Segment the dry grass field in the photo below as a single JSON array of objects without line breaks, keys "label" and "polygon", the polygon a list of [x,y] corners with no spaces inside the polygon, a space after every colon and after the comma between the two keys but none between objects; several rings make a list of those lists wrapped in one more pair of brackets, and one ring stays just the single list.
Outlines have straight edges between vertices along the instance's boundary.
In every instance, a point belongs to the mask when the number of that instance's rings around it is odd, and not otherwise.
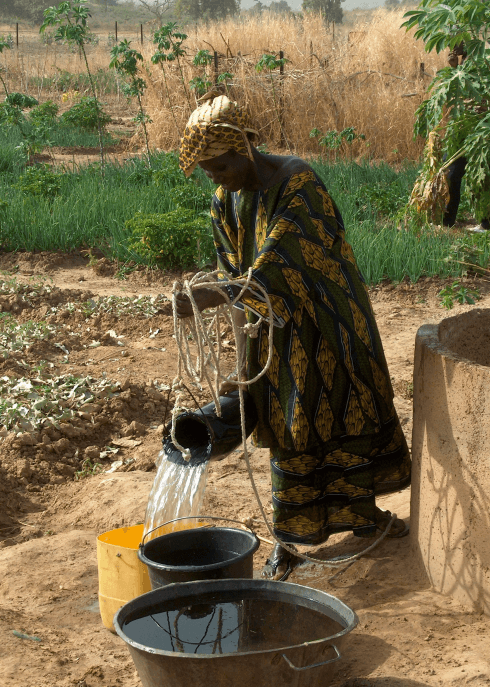
[{"label": "dry grass field", "polygon": [[[149,128],[152,145],[162,149],[175,148],[195,100],[188,88],[188,80],[203,75],[203,68],[192,65],[192,58],[200,48],[219,52],[219,74],[226,71],[233,74],[229,90],[233,98],[247,103],[260,131],[262,143],[273,149],[283,148],[272,95],[271,80],[268,73],[256,74],[255,65],[264,53],[278,53],[281,49],[288,61],[281,78],[277,69],[274,77],[287,139],[296,155],[316,154],[319,150],[317,141],[309,137],[314,126],[324,132],[352,127],[366,136],[365,141],[354,142],[350,155],[363,155],[392,162],[418,158],[424,142],[412,140],[414,114],[433,76],[445,63],[445,55],[425,54],[423,43],[401,29],[403,12],[379,11],[358,16],[357,23],[327,27],[318,15],[309,15],[303,19],[266,13],[261,16],[212,24],[186,27],[188,38],[184,44],[187,54],[181,60],[183,80],[176,62],[165,64],[170,94],[170,103],[166,93],[161,68],[149,62],[154,49],[151,41],[151,27],[146,24],[142,50],[145,60],[143,77],[147,80],[148,88],[144,104],[153,121]],[[83,62],[77,53],[62,45],[43,45],[33,28],[30,33],[22,32],[19,48],[3,52],[0,62],[6,68],[7,82],[11,89],[28,92],[43,100],[50,98],[62,100],[57,79],[64,71],[73,74],[85,71]],[[112,43],[107,34],[100,34],[98,45],[88,45],[90,68],[94,73],[108,70],[109,53]],[[120,92],[120,78],[113,75],[110,87],[101,89],[101,99],[125,109],[127,104]],[[120,32],[119,37],[131,40],[139,47],[138,26],[131,31]],[[207,72],[213,81],[215,71],[211,65]],[[0,27],[0,34],[12,30],[6,25]],[[170,104],[178,126],[178,131],[170,109]]]}]

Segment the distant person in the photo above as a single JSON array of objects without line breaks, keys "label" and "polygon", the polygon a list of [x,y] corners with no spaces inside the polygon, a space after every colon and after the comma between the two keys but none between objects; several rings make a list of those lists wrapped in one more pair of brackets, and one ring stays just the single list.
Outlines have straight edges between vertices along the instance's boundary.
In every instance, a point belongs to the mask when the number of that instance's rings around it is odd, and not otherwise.
[{"label": "distant person", "polygon": [[[467,158],[464,155],[453,162],[448,168],[445,173],[449,188],[449,201],[446,207],[443,219],[443,225],[449,227],[455,224],[461,197],[461,185],[467,164]],[[466,52],[464,44],[460,43],[449,53],[448,62],[451,67],[456,68],[459,64],[463,64],[466,58]],[[490,221],[486,218],[481,221],[480,225],[472,230],[482,232],[490,229]]]},{"label": "distant person", "polygon": [[[307,163],[296,157],[261,154],[251,143],[256,132],[245,110],[223,95],[209,94],[209,99],[192,113],[181,141],[180,166],[188,177],[198,164],[218,187],[212,202],[211,213],[219,269],[229,275],[222,288],[232,297],[241,291],[232,281],[252,269],[252,287],[239,299],[250,323],[270,314],[253,284],[258,283],[268,292],[274,315],[272,363],[266,374],[248,388],[260,416],[254,435],[255,445],[270,448],[274,532],[283,543],[317,545],[326,541],[331,533],[349,531],[359,537],[373,537],[388,526],[392,514],[377,507],[375,495],[398,491],[409,485],[411,465],[408,448],[394,407],[391,381],[367,289],[345,237],[342,217],[319,177]],[[253,378],[264,368],[268,355],[268,325],[261,324],[257,338],[247,337],[247,378]],[[296,560],[280,545],[274,546],[264,572],[275,579],[286,579]],[[200,311],[226,301],[218,292],[203,287],[192,292]],[[177,315],[182,318],[193,315],[188,296],[177,295]],[[409,533],[405,521],[396,518],[388,536],[399,537]]]}]

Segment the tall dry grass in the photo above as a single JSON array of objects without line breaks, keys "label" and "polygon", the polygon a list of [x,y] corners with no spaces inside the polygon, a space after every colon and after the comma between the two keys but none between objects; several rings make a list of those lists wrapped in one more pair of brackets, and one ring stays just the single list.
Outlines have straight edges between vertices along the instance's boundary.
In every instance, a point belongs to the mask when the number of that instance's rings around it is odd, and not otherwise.
[{"label": "tall dry grass", "polygon": [[[302,21],[293,18],[267,14],[241,22],[230,20],[211,25],[206,30],[201,26],[191,28],[186,43],[190,57],[203,47],[220,53],[220,71],[228,71],[234,74],[231,96],[240,102],[247,104],[261,135],[261,141],[271,149],[284,148],[273,103],[269,76],[255,73],[254,66],[263,53],[283,51],[288,60],[282,80],[276,75],[276,84],[281,93],[282,115],[286,136],[296,154],[313,154],[318,152],[318,142],[309,136],[313,128],[339,131],[352,126],[366,137],[366,141],[353,144],[352,155],[365,154],[392,162],[397,160],[418,158],[424,142],[413,140],[414,114],[433,75],[444,65],[445,57],[425,53],[423,43],[401,29],[403,12],[389,12],[381,10],[375,13],[369,23],[356,26],[349,37],[347,31],[335,26],[335,38],[318,16],[308,16]],[[175,147],[179,140],[166,96],[161,71],[152,65],[150,83],[145,103],[153,122],[150,126],[150,136],[153,144],[164,149]],[[173,67],[168,73],[173,109],[180,128],[184,126],[189,110],[177,70]],[[184,72],[186,81],[199,74],[200,70],[184,60]],[[424,72],[419,71],[423,62]]]},{"label": "tall dry grass", "polygon": [[[288,61],[282,79],[275,73],[274,78],[281,100],[281,114],[286,136],[293,152],[303,155],[319,153],[318,142],[308,136],[313,128],[339,131],[351,126],[366,136],[365,142],[355,142],[349,155],[366,155],[391,162],[419,157],[424,142],[414,141],[412,135],[415,110],[422,100],[431,78],[445,63],[445,55],[425,54],[423,43],[401,29],[403,13],[380,10],[370,15],[370,20],[348,29],[342,26],[326,27],[319,16],[307,15],[303,20],[265,13],[261,16],[187,27],[186,56],[182,60],[185,89],[176,62],[165,65],[170,93],[170,104],[166,91],[162,71],[149,60],[155,48],[148,39],[142,49],[146,62],[142,75],[149,85],[143,104],[154,122],[149,127],[151,145],[163,149],[176,148],[195,99],[188,92],[188,80],[202,74],[202,69],[192,65],[192,58],[200,48],[219,52],[219,72],[229,71],[234,75],[229,95],[240,102],[247,104],[259,131],[261,141],[271,150],[285,150],[273,102],[270,78],[267,74],[257,74],[254,67],[262,54],[283,51]],[[83,71],[83,64],[77,55],[52,44],[32,52],[6,51],[0,60],[7,63],[9,80],[19,90],[29,90],[28,74],[49,75],[64,69],[71,72]],[[98,46],[88,49],[92,71],[108,67],[110,47],[103,36]],[[54,94],[40,90],[31,94],[44,99]]]}]

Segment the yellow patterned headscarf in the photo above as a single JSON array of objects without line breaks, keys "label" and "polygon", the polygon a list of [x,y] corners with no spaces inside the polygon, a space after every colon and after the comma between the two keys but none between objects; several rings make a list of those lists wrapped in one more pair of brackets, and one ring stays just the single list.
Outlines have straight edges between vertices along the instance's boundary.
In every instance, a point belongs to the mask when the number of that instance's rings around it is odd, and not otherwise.
[{"label": "yellow patterned headscarf", "polygon": [[249,138],[247,134],[258,134],[251,126],[251,122],[247,111],[225,95],[217,95],[210,93],[208,99],[193,112],[186,126],[181,142],[180,149],[179,164],[186,177],[190,176],[199,162],[217,157],[232,149],[238,153],[253,159]]}]

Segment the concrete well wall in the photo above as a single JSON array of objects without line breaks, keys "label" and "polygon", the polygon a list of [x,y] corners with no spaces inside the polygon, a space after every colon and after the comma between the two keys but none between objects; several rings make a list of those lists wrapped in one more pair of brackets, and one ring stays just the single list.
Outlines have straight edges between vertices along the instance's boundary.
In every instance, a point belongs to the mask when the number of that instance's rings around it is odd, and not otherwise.
[{"label": "concrete well wall", "polygon": [[411,538],[414,555],[424,567],[434,588],[442,593],[450,595],[468,608],[490,614],[490,367],[473,362],[452,351],[451,342],[455,338],[461,341],[464,326],[474,332],[480,325],[490,332],[490,311],[479,310],[444,320],[438,325],[423,325],[417,333],[414,372],[414,418],[412,447],[413,463],[411,516]]}]

